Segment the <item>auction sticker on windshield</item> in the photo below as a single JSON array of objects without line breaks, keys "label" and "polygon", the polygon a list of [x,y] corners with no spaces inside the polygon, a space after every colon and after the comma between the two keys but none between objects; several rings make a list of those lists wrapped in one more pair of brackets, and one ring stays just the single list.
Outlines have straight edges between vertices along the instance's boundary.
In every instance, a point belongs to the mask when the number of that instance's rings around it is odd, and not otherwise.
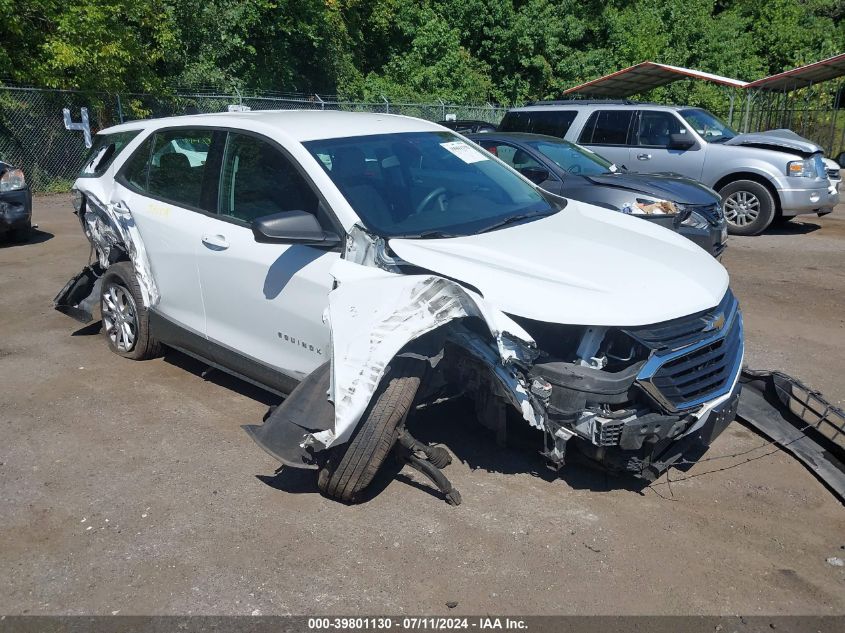
[{"label": "auction sticker on windshield", "polygon": [[463,161],[468,164],[488,160],[483,154],[469,145],[461,141],[453,141],[440,144],[442,147]]}]

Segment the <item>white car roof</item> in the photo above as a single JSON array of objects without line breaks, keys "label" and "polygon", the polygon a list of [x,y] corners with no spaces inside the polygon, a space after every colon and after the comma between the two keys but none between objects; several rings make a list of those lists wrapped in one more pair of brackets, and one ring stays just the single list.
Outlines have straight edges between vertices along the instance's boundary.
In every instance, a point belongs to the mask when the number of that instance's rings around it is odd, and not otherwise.
[{"label": "white car roof", "polygon": [[169,127],[194,125],[201,126],[231,127],[257,131],[271,127],[283,132],[287,137],[301,142],[305,141],[389,133],[427,131],[443,131],[447,129],[431,122],[416,118],[389,114],[314,110],[264,110],[260,111],[214,113],[133,121],[104,129],[101,133],[111,133],[141,129],[150,130]]}]

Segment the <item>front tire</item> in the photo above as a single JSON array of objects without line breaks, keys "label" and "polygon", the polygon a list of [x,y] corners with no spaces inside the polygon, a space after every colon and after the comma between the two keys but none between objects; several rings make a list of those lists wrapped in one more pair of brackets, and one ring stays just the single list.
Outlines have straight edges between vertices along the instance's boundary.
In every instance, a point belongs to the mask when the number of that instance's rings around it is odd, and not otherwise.
[{"label": "front tire", "polygon": [[725,216],[730,234],[748,236],[760,234],[771,224],[775,216],[776,204],[774,197],[767,187],[757,182],[748,180],[738,180],[727,185],[720,190]]},{"label": "front tire", "polygon": [[110,266],[103,277],[100,306],[103,325],[103,332],[109,347],[113,352],[123,357],[135,360],[143,360],[159,356],[161,352],[161,345],[150,336],[148,310],[143,303],[141,291],[132,263],[123,261]]},{"label": "front tire", "polygon": [[346,503],[354,503],[361,499],[361,494],[372,481],[399,437],[421,381],[419,361],[406,358],[395,358],[349,442],[331,450],[329,459],[319,473],[318,488],[325,496]]}]

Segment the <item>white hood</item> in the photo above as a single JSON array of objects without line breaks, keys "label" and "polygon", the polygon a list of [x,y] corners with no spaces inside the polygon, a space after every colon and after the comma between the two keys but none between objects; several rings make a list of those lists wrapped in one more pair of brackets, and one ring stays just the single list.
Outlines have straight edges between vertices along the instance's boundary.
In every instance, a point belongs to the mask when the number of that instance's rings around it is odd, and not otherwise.
[{"label": "white hood", "polygon": [[552,323],[606,326],[633,326],[657,323],[708,309],[718,304],[728,287],[728,273],[710,254],[680,235],[646,221],[570,200],[565,210],[547,218],[473,236],[443,239],[390,239],[389,244],[393,251],[407,262],[460,281],[477,289],[488,303],[505,313]]}]

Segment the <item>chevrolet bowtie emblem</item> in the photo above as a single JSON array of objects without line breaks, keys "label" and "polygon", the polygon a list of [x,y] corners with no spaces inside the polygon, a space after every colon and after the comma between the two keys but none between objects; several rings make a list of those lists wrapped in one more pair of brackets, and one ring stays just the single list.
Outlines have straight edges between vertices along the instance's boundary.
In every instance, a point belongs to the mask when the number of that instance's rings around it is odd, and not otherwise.
[{"label": "chevrolet bowtie emblem", "polygon": [[720,312],[715,315],[706,317],[705,318],[705,325],[703,329],[704,332],[712,331],[717,330],[721,330],[724,325],[726,320],[724,312]]}]

